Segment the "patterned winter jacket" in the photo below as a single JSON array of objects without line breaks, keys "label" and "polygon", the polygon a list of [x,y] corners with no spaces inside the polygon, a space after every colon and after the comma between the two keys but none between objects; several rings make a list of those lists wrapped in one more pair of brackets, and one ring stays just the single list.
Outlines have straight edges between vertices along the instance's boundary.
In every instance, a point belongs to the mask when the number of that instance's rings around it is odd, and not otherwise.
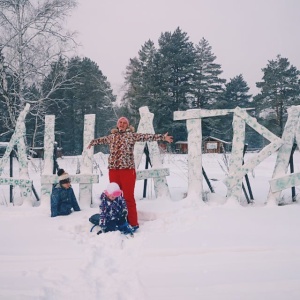
[{"label": "patterned winter jacket", "polygon": [[72,188],[66,189],[60,186],[60,184],[58,184],[53,188],[51,196],[51,217],[55,217],[61,215],[68,215],[72,212],[72,208],[76,211],[80,211],[80,208],[77,202],[76,197]]},{"label": "patterned winter jacket", "polygon": [[94,146],[100,144],[108,144],[110,148],[110,154],[108,160],[108,169],[135,169],[134,158],[134,145],[136,142],[155,141],[164,141],[164,134],[149,134],[135,133],[130,130],[125,131],[127,132],[122,132],[116,129],[115,132],[107,136],[92,140],[90,143],[90,146]]},{"label": "patterned winter jacket", "polygon": [[121,196],[118,197],[113,200],[111,200],[107,197],[105,193],[102,193],[100,197],[101,202],[99,207],[100,209],[100,219],[99,224],[101,228],[105,230],[106,228],[112,220],[116,220],[117,221],[123,218],[123,219],[127,216],[128,212],[127,206],[124,198]]}]

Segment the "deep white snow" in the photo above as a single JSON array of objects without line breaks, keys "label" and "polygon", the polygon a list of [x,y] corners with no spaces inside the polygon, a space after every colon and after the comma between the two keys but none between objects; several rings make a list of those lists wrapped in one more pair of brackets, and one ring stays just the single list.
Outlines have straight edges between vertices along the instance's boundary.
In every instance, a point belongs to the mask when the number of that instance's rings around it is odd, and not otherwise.
[{"label": "deep white snow", "polygon": [[[51,218],[49,206],[32,207],[28,205],[14,206],[9,203],[9,187],[0,185],[0,299],[11,300],[55,299],[92,300],[100,299],[107,300],[159,300],[176,299],[196,300],[200,299],[219,300],[263,300],[300,299],[300,207],[298,202],[284,206],[265,205],[276,158],[274,154],[260,164],[249,177],[255,200],[255,205],[247,205],[244,196],[240,203],[226,203],[226,187],[222,180],[225,176],[222,154],[203,154],[203,166],[216,192],[212,195],[204,181],[205,203],[184,199],[187,191],[187,155],[163,155],[163,165],[170,168],[170,174],[167,178],[172,200],[155,199],[152,180],[148,180],[147,199],[142,200],[143,182],[138,180],[136,187],[136,196],[141,227],[134,237],[127,239],[118,232],[96,235],[96,231],[89,233],[91,226],[88,219],[91,215],[98,212],[98,198],[108,182],[107,169],[107,155],[97,154],[94,161],[100,165],[93,170],[100,175],[100,168],[103,174],[100,178],[100,183],[93,186],[95,207],[82,207],[82,211],[63,217]],[[43,162],[34,158],[29,164],[29,173],[39,194],[40,178]],[[78,157],[65,157],[58,160],[59,166],[65,168],[70,174],[75,174],[78,164]],[[291,190],[285,190],[282,194],[282,201],[291,203]],[[296,150],[295,157],[295,172],[299,172],[300,155]],[[14,197],[18,202],[18,188],[14,188]],[[3,175],[9,176],[8,165]],[[74,189],[78,196],[78,186],[74,185]],[[15,174],[19,171],[15,161]],[[252,154],[246,154],[246,160],[250,158]]]}]

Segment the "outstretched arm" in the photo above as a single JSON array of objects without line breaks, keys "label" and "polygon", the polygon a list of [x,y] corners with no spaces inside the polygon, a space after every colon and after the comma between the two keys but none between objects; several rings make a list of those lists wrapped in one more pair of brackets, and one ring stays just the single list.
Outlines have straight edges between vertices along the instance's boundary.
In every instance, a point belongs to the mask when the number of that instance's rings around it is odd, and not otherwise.
[{"label": "outstretched arm", "polygon": [[103,136],[105,137],[98,138],[91,141],[87,147],[87,149],[89,149],[93,146],[100,144],[109,144],[109,137],[107,136]]},{"label": "outstretched arm", "polygon": [[164,136],[164,140],[168,142],[168,143],[172,143],[173,141],[173,136],[169,136],[168,133],[168,131]]},{"label": "outstretched arm", "polygon": [[135,142],[158,141],[166,141],[170,143],[173,141],[173,137],[168,135],[168,133],[164,134],[151,134],[137,133],[133,133],[133,134],[135,138]]}]

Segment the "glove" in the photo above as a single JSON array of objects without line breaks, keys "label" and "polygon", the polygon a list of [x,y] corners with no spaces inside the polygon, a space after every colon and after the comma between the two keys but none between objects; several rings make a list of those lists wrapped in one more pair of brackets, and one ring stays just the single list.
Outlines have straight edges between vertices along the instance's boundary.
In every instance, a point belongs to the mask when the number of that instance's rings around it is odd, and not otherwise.
[{"label": "glove", "polygon": [[127,211],[123,211],[121,216],[126,218],[128,214],[128,212]]},{"label": "glove", "polygon": [[131,227],[128,223],[129,222],[127,222],[123,223],[124,224],[118,226],[119,231],[126,235],[128,234],[133,235],[133,231]]}]

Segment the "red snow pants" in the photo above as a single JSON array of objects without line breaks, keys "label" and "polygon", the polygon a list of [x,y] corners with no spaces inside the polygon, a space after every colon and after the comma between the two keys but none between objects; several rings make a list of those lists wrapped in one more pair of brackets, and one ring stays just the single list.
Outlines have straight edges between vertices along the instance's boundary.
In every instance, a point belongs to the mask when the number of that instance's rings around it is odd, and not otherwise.
[{"label": "red snow pants", "polygon": [[140,224],[138,224],[138,219],[135,199],[134,197],[134,193],[136,178],[136,173],[135,169],[109,169],[109,181],[112,182],[116,182],[120,187],[123,192],[123,196],[126,201],[127,206],[128,210],[128,221],[131,226],[135,226]]}]

